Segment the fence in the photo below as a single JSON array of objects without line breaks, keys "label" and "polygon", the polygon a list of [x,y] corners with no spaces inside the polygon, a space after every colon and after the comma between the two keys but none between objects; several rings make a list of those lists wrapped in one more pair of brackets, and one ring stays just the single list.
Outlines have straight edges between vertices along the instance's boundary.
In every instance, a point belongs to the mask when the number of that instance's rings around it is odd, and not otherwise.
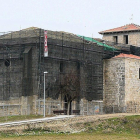
[{"label": "fence", "polygon": [[[87,115],[90,115],[103,114],[103,101],[94,101],[88,102],[88,101],[86,102],[82,100],[78,105],[75,101],[71,104],[71,114]],[[66,106],[67,102],[61,101],[47,101],[45,106],[46,108],[46,114],[50,115],[54,114],[53,111],[57,111],[60,110],[58,111],[66,110]],[[43,115],[44,104],[44,100],[37,100],[36,103],[36,114],[40,114]],[[78,113],[78,109],[79,111],[81,113]]]},{"label": "fence", "polygon": [[103,101],[85,101],[87,102],[81,101],[80,106],[81,110],[80,108],[81,111],[80,112],[81,115],[92,115],[103,114]]},{"label": "fence", "polygon": [[0,116],[7,116],[16,115],[20,115],[21,113],[21,106],[17,104],[14,105],[8,104],[5,105],[5,104],[1,105],[0,106]]},{"label": "fence", "polygon": [[[134,105],[120,106],[112,104],[105,106],[103,103],[103,101],[89,101],[80,99],[82,100],[78,103],[75,101],[72,102],[71,107],[71,115],[100,115],[104,114],[121,113],[139,113],[140,111],[140,105]],[[28,115],[32,114],[43,115],[44,111],[44,100],[42,99],[37,99],[39,100],[35,100],[35,104],[32,106],[28,104],[23,106],[24,105],[18,104],[0,104],[0,117],[3,116],[7,116],[24,115]],[[61,101],[49,100],[45,102],[46,111],[46,115],[54,115],[54,112],[60,111],[62,113],[57,113],[60,114],[66,114],[65,112],[67,109],[67,102]],[[79,111],[78,113],[75,111]]]},{"label": "fence", "polygon": [[[65,106],[66,102],[62,101],[46,101],[45,104],[46,110],[46,114],[51,115],[52,115],[54,110],[65,110]],[[40,99],[38,100],[36,100],[35,110],[36,114],[43,115],[44,107],[44,100]]]},{"label": "fence", "polygon": [[2,104],[4,105],[0,105],[0,117],[3,116],[9,116],[24,115],[30,115],[31,113],[31,106],[30,105],[24,106],[19,105],[21,104]]}]

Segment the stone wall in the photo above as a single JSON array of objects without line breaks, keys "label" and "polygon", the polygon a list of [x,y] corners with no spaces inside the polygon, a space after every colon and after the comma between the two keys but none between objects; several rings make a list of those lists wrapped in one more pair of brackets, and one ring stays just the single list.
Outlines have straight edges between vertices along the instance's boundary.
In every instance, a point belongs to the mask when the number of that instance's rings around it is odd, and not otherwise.
[{"label": "stone wall", "polygon": [[[32,96],[37,96],[39,99],[43,97],[44,91],[44,77],[43,72],[48,70],[48,74],[46,74],[46,98],[51,98],[57,100],[59,97],[59,90],[61,79],[61,74],[64,73],[69,73],[73,70],[76,71],[76,75],[79,76],[80,91],[81,98],[85,97],[88,101],[89,100],[103,99],[103,86],[102,82],[103,76],[102,66],[103,66],[102,60],[103,56],[103,46],[97,46],[97,44],[85,41],[75,35],[67,33],[59,32],[48,31],[48,42],[49,56],[45,59],[43,55],[44,53],[44,39],[43,41],[44,30],[38,29],[33,30],[27,29],[29,30],[18,31],[20,32],[14,32],[10,34],[5,34],[4,36],[0,36],[0,52],[0,67],[1,65],[0,74],[0,102],[10,101],[6,103],[8,104],[18,98],[22,100],[19,101],[19,105],[22,105],[25,109],[28,105],[32,113],[34,110],[34,97]],[[7,60],[11,63],[8,67],[5,64]],[[22,111],[21,114],[26,114],[26,111]],[[64,69],[61,73],[61,69]]]},{"label": "stone wall", "polygon": [[[23,61],[17,58],[11,58],[8,56],[0,60],[0,68],[1,66],[0,71],[0,100],[7,100],[11,98],[18,97],[20,97],[22,94],[22,78],[23,74],[22,76],[23,68],[22,70],[23,66],[22,68]],[[10,65],[8,66],[5,65],[6,61],[9,61]]]},{"label": "stone wall", "polygon": [[108,59],[104,60],[104,82],[103,87],[104,103],[105,111],[108,112],[113,112],[113,108],[115,112],[123,111],[120,109],[123,108],[125,105],[125,59],[119,58],[111,58],[113,59]]},{"label": "stone wall", "polygon": [[[1,102],[0,105],[0,116],[4,116],[19,115],[28,115],[32,114],[43,115],[44,113],[44,100],[45,99],[41,98],[39,100],[37,95],[32,95],[34,96],[23,96],[20,98],[15,99],[15,98],[10,100]],[[89,101],[84,98],[78,102],[75,99],[71,104],[71,109],[74,110],[80,110],[80,113],[73,113],[71,114],[84,115],[88,115],[103,114],[103,101],[101,100],[95,100]],[[53,111],[56,110],[65,110],[66,108],[65,109],[66,102],[63,101],[60,95],[58,99],[46,98],[45,103],[45,111],[46,115],[54,115]]]},{"label": "stone wall", "polygon": [[125,58],[125,101],[127,108],[127,112],[140,112],[140,78],[139,80],[140,72],[139,70],[140,66],[140,60],[138,59],[129,58]]},{"label": "stone wall", "polygon": [[0,116],[4,116],[17,115],[25,115],[36,114],[36,104],[38,97],[37,95],[32,95],[34,96],[22,96],[17,98],[17,97],[10,98],[9,100],[4,100],[0,102]]},{"label": "stone wall", "polygon": [[[60,84],[60,70],[60,66],[63,62],[63,73],[67,73],[73,70],[79,75],[82,80],[79,81],[81,89],[80,94],[90,100],[97,99],[102,99],[103,92],[102,79],[102,58],[103,46],[98,46],[94,43],[89,43],[80,38],[73,34],[58,32],[48,31],[48,43],[49,55],[47,58],[43,58],[44,43],[43,36],[44,30],[38,29],[32,30],[28,29],[10,34],[6,34],[0,38],[0,42],[11,44],[14,45],[10,48],[7,48],[11,50],[4,50],[0,55],[3,64],[5,59],[10,59],[11,55],[18,61],[18,64],[14,65],[16,62],[14,58],[15,63],[11,63],[10,67],[7,68],[8,72],[6,72],[5,67],[2,65],[3,73],[7,73],[5,85],[7,86],[6,91],[3,90],[4,84],[1,84],[2,88],[2,93],[3,91],[7,94],[0,94],[2,97],[2,101],[4,95],[8,96],[14,94],[19,97],[26,96],[39,95],[39,98],[43,96],[44,85],[43,72],[48,71],[46,82],[46,88],[48,88],[48,84],[52,85],[51,89],[46,89],[46,93],[48,93],[52,99],[53,97],[57,98],[58,96],[57,91]],[[15,81],[16,86],[15,91],[10,92],[11,85],[11,81],[15,78],[19,82],[18,86]],[[9,68],[17,69],[18,73],[16,72],[13,73],[13,77],[10,76],[11,72]],[[8,55],[4,59],[4,53]],[[6,96],[5,99],[9,99]],[[1,79],[2,81],[5,77]],[[0,76],[3,76],[2,73]],[[17,53],[13,52],[16,51]]]},{"label": "stone wall", "polygon": [[128,35],[128,43],[129,45],[140,46],[140,32],[125,32],[127,33],[123,32],[125,33],[116,33],[104,34],[103,36],[103,40],[110,41],[110,42],[114,42],[113,36],[118,36],[118,43],[125,44],[124,37],[124,35]]},{"label": "stone wall", "polygon": [[[53,98],[53,95],[56,99],[58,97],[57,92],[59,88],[61,80],[61,74],[70,73],[71,71],[75,71],[76,75],[80,77],[80,91],[81,97],[86,97],[86,99],[91,100],[98,100],[103,98],[103,86],[102,82],[103,76],[102,78],[103,73],[102,68],[103,65],[102,60],[102,55],[103,47],[99,46],[96,45],[98,44],[93,43],[77,42],[73,42],[73,38],[68,38],[70,39],[66,41],[60,40],[52,40],[52,39],[48,37],[48,51],[49,57],[44,58],[44,71],[48,71],[48,74],[46,74],[46,86],[47,88],[49,84],[53,87],[46,91],[49,95],[49,97]],[[42,94],[43,92],[43,88],[41,92]],[[42,76],[42,81],[43,79],[43,74]],[[56,44],[56,42],[58,43],[60,44]],[[64,69],[63,70],[63,71],[60,70]]]},{"label": "stone wall", "polygon": [[110,58],[112,59],[104,60],[104,105],[107,112],[112,112],[114,109],[114,112],[122,112],[126,111],[127,112],[131,112],[135,113],[136,112],[140,112],[140,86],[139,88],[140,82],[139,75],[140,61],[139,59],[127,58]]}]

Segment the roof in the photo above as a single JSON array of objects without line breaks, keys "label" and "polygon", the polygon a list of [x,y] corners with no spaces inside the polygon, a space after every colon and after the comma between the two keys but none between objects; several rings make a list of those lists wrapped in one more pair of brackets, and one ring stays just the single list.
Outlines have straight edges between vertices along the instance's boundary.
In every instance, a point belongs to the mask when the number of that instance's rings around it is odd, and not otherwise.
[{"label": "roof", "polygon": [[140,56],[138,56],[130,54],[126,54],[120,53],[120,54],[112,58],[129,58],[140,59]]},{"label": "roof", "polygon": [[98,41],[92,38],[84,36],[78,35],[77,36],[81,37],[85,40],[92,42],[97,43],[97,45],[102,46],[104,46],[104,50],[114,51],[117,50],[117,49],[104,43]]},{"label": "roof", "polygon": [[107,30],[99,32],[101,34],[108,33],[119,32],[132,31],[140,31],[140,26],[132,23],[130,24],[129,24],[119,27]]},{"label": "roof", "polygon": [[[28,38],[33,38],[33,37],[38,39],[41,34],[42,38],[44,35],[44,29],[43,29],[36,27],[31,27],[17,31],[9,32],[6,33],[6,31],[4,34],[0,35],[0,40],[7,39],[13,39]],[[60,40],[62,40],[62,37],[64,41],[67,41],[71,40],[71,42],[76,42],[83,43],[83,39],[80,37],[79,37],[76,35],[75,34],[62,31],[55,31],[47,30],[47,37],[51,39]]]}]

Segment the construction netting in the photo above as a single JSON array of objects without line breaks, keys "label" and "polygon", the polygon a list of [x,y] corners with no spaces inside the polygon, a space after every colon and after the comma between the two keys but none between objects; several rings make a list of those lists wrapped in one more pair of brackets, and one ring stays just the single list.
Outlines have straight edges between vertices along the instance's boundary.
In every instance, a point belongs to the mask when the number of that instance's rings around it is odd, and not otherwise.
[{"label": "construction netting", "polygon": [[104,48],[104,50],[112,51],[116,51],[117,49],[104,43],[98,41],[90,37],[83,36],[79,35],[76,35],[84,39],[84,40],[88,40],[86,41],[97,43],[97,45],[105,47]]}]

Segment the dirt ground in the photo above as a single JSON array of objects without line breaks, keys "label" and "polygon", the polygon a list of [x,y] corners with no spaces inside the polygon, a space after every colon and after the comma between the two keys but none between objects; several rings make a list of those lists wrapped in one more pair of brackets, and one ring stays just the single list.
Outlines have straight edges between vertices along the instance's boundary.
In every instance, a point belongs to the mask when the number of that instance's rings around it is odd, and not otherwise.
[{"label": "dirt ground", "polygon": [[[93,132],[91,133],[87,132],[83,132],[87,130],[85,130],[85,124],[91,123],[92,121],[92,125],[97,125],[101,122],[103,122],[107,119],[111,118],[115,118],[129,116],[136,115],[140,115],[140,114],[124,113],[120,113],[122,114],[107,114],[103,115],[87,116],[77,116],[73,118],[62,119],[58,120],[52,120],[45,122],[42,123],[42,128],[38,128],[41,129],[43,129],[49,132],[55,132],[55,134],[48,134],[34,135],[33,132],[36,129],[38,129],[36,124],[27,124],[29,125],[29,129],[28,130],[23,132],[23,131],[20,130],[19,132],[17,130],[17,135],[13,137],[14,136],[9,137],[5,136],[5,137],[0,136],[0,140],[20,140],[24,139],[29,140],[56,140],[54,139],[61,140],[135,140],[140,139],[140,137],[133,135],[123,135],[119,134],[117,135],[109,133],[104,134]],[[25,136],[20,136],[22,134]],[[14,131],[14,132],[16,131],[12,128]],[[60,134],[60,132],[62,133],[64,134]],[[79,133],[80,132],[82,133]],[[68,133],[70,134],[67,134]],[[18,135],[19,134],[19,137]]]},{"label": "dirt ground", "polygon": [[66,132],[70,133],[74,133],[81,132],[85,131],[85,129],[82,125],[82,124],[90,122],[92,122],[93,125],[97,125],[102,121],[106,119],[118,117],[121,117],[135,115],[140,115],[140,114],[124,113],[119,113],[117,114],[106,114],[102,115],[84,116],[77,116],[72,118],[68,118],[55,120],[51,120],[47,121],[37,122],[26,124],[20,124],[13,126],[15,125],[9,126],[1,126],[0,129],[1,133],[2,131],[6,132],[11,131],[19,133],[23,133],[23,131],[28,130],[40,129],[45,130],[52,132],[61,132],[66,133]]},{"label": "dirt ground", "polygon": [[85,131],[85,129],[81,124],[92,122],[93,124],[97,125],[102,121],[106,119],[113,118],[117,118],[127,116],[136,115],[140,115],[140,114],[124,113],[119,113],[117,114],[106,114],[102,115],[86,116],[79,116],[72,118],[59,120],[47,122],[46,127],[45,125],[45,129],[47,129],[51,131],[60,132],[66,132],[75,133]]}]

